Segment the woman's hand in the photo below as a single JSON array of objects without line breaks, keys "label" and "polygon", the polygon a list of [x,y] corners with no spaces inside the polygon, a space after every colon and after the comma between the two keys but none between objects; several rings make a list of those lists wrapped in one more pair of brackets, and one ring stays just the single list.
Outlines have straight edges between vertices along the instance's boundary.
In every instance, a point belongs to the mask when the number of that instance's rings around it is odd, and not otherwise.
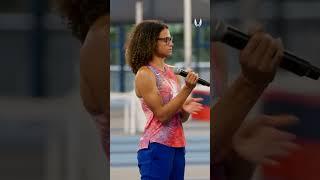
[{"label": "woman's hand", "polygon": [[198,102],[200,102],[204,99],[202,98],[188,98],[183,105],[183,107],[182,107],[184,111],[190,114],[198,114],[199,111],[203,110],[203,107],[201,103]]},{"label": "woman's hand", "polygon": [[293,116],[286,115],[274,116],[270,116],[264,115],[258,117],[253,120],[246,122],[244,122],[233,138],[233,147],[237,154],[241,157],[253,163],[257,164],[261,164],[274,165],[278,164],[277,158],[285,157],[289,155],[294,150],[298,149],[298,145],[293,142],[296,137],[295,135],[278,129],[276,128],[282,126],[287,126],[297,122],[297,118]]},{"label": "woman's hand", "polygon": [[283,47],[282,43],[280,39],[275,39],[268,34],[262,31],[262,29],[257,29],[252,35],[248,43],[244,49],[240,52],[240,56],[239,58],[241,66],[241,75],[251,84],[255,86],[260,86],[264,87],[273,81],[278,67],[280,63],[283,58]]},{"label": "woman's hand", "polygon": [[188,74],[185,79],[185,86],[189,88],[189,89],[193,89],[196,85],[198,80],[199,79],[198,74],[197,74],[194,72],[190,70],[188,70]]}]

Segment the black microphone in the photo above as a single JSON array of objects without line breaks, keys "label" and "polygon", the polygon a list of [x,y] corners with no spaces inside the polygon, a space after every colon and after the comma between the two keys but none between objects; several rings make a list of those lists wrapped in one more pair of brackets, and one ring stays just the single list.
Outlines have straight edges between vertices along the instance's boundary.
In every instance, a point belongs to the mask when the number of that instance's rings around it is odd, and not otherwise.
[{"label": "black microphone", "polygon": [[[185,77],[187,76],[188,72],[184,71],[183,69],[177,68],[175,66],[174,70],[174,74],[179,75]],[[210,86],[210,83],[203,79],[199,78],[198,79],[197,83],[198,83],[205,86]]]},{"label": "black microphone", "polygon": [[[211,25],[211,41],[219,41],[224,43],[232,47],[240,50],[244,48],[248,42],[250,38],[247,34],[243,33],[237,29],[228,25],[226,25],[221,21],[218,20],[214,18]],[[306,76],[312,79],[317,80],[320,76],[320,70],[319,68],[312,65],[308,62],[302,58],[298,57],[287,51],[284,51],[284,55],[283,59],[280,64],[280,67],[287,70],[300,76]]]}]

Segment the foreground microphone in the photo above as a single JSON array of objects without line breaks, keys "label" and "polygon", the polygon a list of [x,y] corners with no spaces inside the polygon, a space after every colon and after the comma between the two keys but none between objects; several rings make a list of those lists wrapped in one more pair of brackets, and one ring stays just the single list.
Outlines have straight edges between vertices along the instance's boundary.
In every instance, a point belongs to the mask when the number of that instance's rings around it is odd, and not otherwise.
[{"label": "foreground microphone", "polygon": [[[248,42],[250,38],[248,35],[241,32],[235,28],[232,27],[224,24],[223,22],[216,19],[213,19],[213,21],[211,21],[212,25],[211,30],[213,30],[213,34],[211,34],[211,40],[214,41],[219,41],[224,43],[232,47],[240,50],[244,48]],[[280,67],[296,74],[300,76],[306,76],[312,79],[313,79],[317,80],[320,76],[320,70],[319,68],[312,65],[308,62],[292,54],[287,51],[284,51],[284,55],[283,59],[280,64]]]},{"label": "foreground microphone", "polygon": [[[188,72],[184,71],[183,69],[175,68],[174,69],[174,74],[179,75],[185,77],[187,76]],[[205,86],[210,86],[210,83],[203,79],[199,78],[197,82],[198,83]]]}]

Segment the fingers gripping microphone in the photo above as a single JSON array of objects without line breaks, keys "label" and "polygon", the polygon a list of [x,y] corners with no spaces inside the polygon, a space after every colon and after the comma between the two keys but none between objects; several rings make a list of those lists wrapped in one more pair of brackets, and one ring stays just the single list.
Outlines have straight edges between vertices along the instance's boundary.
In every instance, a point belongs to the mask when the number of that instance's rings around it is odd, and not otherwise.
[{"label": "fingers gripping microphone", "polygon": [[[251,37],[246,34],[241,32],[235,28],[232,27],[224,24],[223,22],[216,19],[213,19],[211,26],[211,30],[213,30],[211,36],[211,40],[214,41],[219,41],[224,43],[232,47],[240,50],[244,48],[248,42],[250,38]],[[320,76],[320,70],[319,68],[312,65],[310,63],[303,59],[298,57],[287,51],[284,51],[284,55],[283,59],[280,64],[280,67],[287,70],[300,76],[306,76],[312,79],[317,80]]]},{"label": "fingers gripping microphone", "polygon": [[[184,71],[183,69],[175,68],[174,67],[174,72],[177,76],[178,75],[185,77],[187,76],[188,72]],[[205,86],[210,86],[210,83],[203,79],[199,78],[197,82],[198,83]]]}]

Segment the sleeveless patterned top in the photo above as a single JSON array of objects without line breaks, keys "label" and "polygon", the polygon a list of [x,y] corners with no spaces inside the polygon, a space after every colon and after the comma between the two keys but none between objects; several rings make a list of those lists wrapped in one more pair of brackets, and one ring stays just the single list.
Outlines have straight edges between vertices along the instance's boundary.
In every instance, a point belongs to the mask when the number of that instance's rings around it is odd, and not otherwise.
[{"label": "sleeveless patterned top", "polygon": [[[181,119],[182,117],[181,111],[176,112],[167,123],[161,123],[154,114],[145,102],[143,98],[140,98],[141,104],[147,120],[144,131],[139,143],[139,149],[148,148],[149,143],[155,142],[172,147],[184,147],[186,143]],[[163,104],[166,104],[177,95],[179,90],[180,90],[180,86],[174,73],[166,64],[163,71],[153,66],[149,65],[148,68],[152,71],[156,78],[156,83],[158,90],[158,92],[162,99]]]}]

